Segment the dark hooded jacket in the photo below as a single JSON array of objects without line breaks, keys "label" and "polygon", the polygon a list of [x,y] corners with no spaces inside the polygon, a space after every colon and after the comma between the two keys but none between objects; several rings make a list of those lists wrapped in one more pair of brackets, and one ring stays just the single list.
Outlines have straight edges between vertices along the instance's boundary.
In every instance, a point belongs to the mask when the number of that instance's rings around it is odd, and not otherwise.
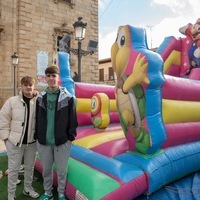
[{"label": "dark hooded jacket", "polygon": [[[77,120],[76,111],[75,100],[73,96],[65,89],[67,88],[60,87],[60,89],[55,110],[55,126],[54,124],[55,130],[54,129],[55,139],[55,145],[58,146],[62,144],[63,144],[69,140],[72,141],[75,139],[76,135],[76,129],[78,125]],[[43,91],[38,97],[36,105],[36,129],[34,137],[40,143],[44,145],[46,145],[46,140],[47,118],[47,95],[46,91]]]}]

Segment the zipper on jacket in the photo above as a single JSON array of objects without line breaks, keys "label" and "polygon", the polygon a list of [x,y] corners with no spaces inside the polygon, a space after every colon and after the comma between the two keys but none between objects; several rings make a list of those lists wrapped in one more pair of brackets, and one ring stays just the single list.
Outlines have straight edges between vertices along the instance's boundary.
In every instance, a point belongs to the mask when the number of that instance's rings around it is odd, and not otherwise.
[{"label": "zipper on jacket", "polygon": [[27,107],[25,102],[23,102],[23,106],[25,107],[24,120],[24,122],[22,124],[23,127],[22,132],[22,137],[21,135],[20,140],[18,144],[19,144],[19,148],[22,144],[22,141],[24,137],[25,131],[24,133],[25,128],[25,124],[27,123],[25,123],[27,112]]}]

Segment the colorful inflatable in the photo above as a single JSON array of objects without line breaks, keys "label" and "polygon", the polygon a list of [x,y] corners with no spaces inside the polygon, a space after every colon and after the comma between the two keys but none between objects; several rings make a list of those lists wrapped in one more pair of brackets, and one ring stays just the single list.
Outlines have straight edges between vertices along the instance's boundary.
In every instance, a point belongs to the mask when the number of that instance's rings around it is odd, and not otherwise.
[{"label": "colorful inflatable", "polygon": [[191,79],[193,79],[200,80],[200,19],[196,19],[198,20],[194,23],[195,24],[189,23],[185,26],[179,29],[180,33],[184,34],[187,37],[181,38],[176,38],[172,36],[166,37],[163,42],[160,46],[157,51],[161,56],[164,61],[164,73],[175,76],[182,77],[187,76]]},{"label": "colorful inflatable", "polygon": [[[75,199],[90,200],[108,200],[112,199],[117,200],[131,200],[138,197],[142,194],[149,196],[157,191],[164,186],[185,176],[200,170],[200,81],[183,78],[180,77],[187,71],[182,69],[181,62],[182,51],[180,46],[174,38],[172,43],[169,42],[161,47],[157,53],[150,51],[147,46],[146,35],[145,29],[127,25],[119,27],[116,41],[113,45],[111,51],[111,58],[113,66],[117,76],[117,82],[116,87],[105,85],[99,85],[83,83],[72,83],[69,73],[70,69],[68,59],[69,55],[60,51],[56,56],[56,64],[59,66],[61,74],[60,76],[62,84],[73,93],[76,98],[78,122],[79,125],[76,139],[72,145],[68,168],[66,192],[67,197],[71,200]],[[35,168],[40,172],[43,171],[38,154]],[[56,186],[56,165],[54,168],[55,181]],[[60,61],[65,59],[65,63]],[[61,72],[68,74],[67,76]]]}]

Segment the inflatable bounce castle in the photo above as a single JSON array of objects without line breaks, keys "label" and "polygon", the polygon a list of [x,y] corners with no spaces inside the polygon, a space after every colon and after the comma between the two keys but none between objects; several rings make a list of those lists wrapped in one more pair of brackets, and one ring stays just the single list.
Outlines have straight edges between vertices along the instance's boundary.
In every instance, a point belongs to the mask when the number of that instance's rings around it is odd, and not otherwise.
[{"label": "inflatable bounce castle", "polygon": [[[155,53],[148,49],[145,29],[127,25],[119,27],[116,40],[112,46],[111,53],[111,59],[114,70],[117,76],[116,86],[101,85],[73,82],[70,76],[69,55],[60,51],[54,58],[54,62],[60,69],[60,84],[66,87],[76,98],[78,123],[77,137],[72,146],[68,167],[68,174],[66,178],[66,196],[71,200],[75,199],[88,200],[117,200],[122,199],[126,200],[139,199],[142,194],[149,197],[161,188],[188,175],[200,171],[200,82],[198,78],[198,59],[194,60],[189,54],[190,48],[196,42],[189,32],[194,31],[195,27],[189,25],[179,30],[186,34],[186,38],[167,37]],[[43,171],[38,154],[35,168],[40,172]],[[55,182],[56,186],[56,166],[54,166]],[[169,199],[177,199],[177,196],[171,195]],[[200,199],[198,192],[195,199]],[[197,58],[198,53],[194,53]]]}]

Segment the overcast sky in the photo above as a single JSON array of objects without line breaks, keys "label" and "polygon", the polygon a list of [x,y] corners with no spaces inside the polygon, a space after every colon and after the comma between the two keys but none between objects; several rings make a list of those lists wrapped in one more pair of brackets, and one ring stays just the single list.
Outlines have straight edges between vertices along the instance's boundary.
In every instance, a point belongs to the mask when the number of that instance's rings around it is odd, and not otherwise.
[{"label": "overcast sky", "polygon": [[145,28],[147,31],[147,36],[148,44],[149,48],[154,47],[158,47],[162,42],[166,36],[185,37],[179,32],[179,28],[189,23],[195,23],[198,18],[200,18],[200,0],[98,0],[99,4],[99,59],[110,58],[110,50],[112,45],[115,40],[118,27],[124,25],[128,25]]}]

